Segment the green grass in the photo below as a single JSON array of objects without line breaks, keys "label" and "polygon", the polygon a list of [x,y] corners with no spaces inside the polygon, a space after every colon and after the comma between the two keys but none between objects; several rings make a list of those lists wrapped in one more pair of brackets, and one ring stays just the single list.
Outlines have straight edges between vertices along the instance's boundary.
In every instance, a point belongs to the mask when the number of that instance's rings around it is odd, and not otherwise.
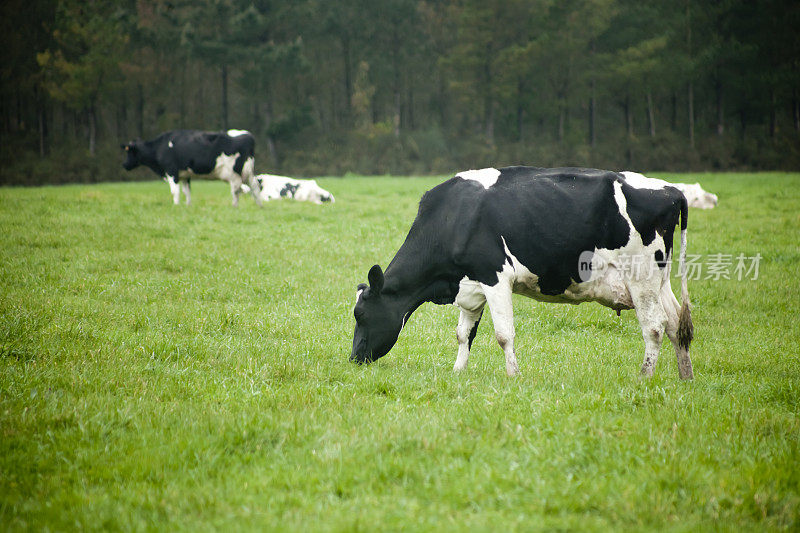
[{"label": "green grass", "polygon": [[698,181],[721,197],[718,209],[689,213],[689,253],[762,254],[758,279],[690,281],[696,337],[692,352],[696,380],[680,382],[672,348],[666,343],[652,380],[637,377],[644,349],[636,318],[592,304],[568,307],[515,299],[519,377],[507,379],[488,315],[479,330],[468,370],[454,375],[456,308],[425,305],[412,317],[392,352],[376,364],[361,367],[350,364],[355,288],[376,261],[385,267],[407,234],[421,193],[439,181],[432,178],[355,178],[318,180],[337,197],[333,206],[273,201],[259,211],[248,197],[232,210],[225,184],[196,182],[192,207],[174,207],[163,182],[0,190],[0,523],[5,530],[418,530],[671,530],[798,529],[800,508],[800,282],[800,174],[678,174],[676,181]]}]

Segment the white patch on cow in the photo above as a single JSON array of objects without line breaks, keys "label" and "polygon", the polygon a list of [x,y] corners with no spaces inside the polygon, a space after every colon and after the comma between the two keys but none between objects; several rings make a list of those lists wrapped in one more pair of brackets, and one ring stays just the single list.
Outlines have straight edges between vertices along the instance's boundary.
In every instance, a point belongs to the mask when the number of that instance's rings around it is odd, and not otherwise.
[{"label": "white patch on cow", "polygon": [[637,189],[645,189],[660,190],[667,186],[672,185],[668,182],[660,179],[647,177],[639,173],[628,171],[623,171],[619,173],[624,176],[626,183]]},{"label": "white patch on cow", "polygon": [[213,170],[212,175],[222,180],[230,182],[237,180],[241,183],[241,177],[234,170],[235,163],[240,154],[237,151],[237,153],[229,155],[222,153],[217,157],[214,170]]},{"label": "white patch on cow", "polygon": [[233,129],[229,129],[227,132],[228,135],[232,137],[241,136],[239,135],[249,134],[249,131],[245,130]]},{"label": "white patch on cow", "polygon": [[356,295],[356,302],[357,304],[361,296],[364,291],[364,289],[358,289]]},{"label": "white patch on cow", "polygon": [[180,200],[180,186],[174,176],[166,175],[164,179],[168,184],[170,188],[171,193],[173,197],[173,201],[175,205],[178,205]]},{"label": "white patch on cow", "polygon": [[171,148],[175,147],[174,146],[173,142],[171,141],[168,142],[168,147]]},{"label": "white patch on cow", "polygon": [[501,174],[499,170],[495,168],[485,168],[483,169],[462,171],[455,176],[466,180],[470,180],[478,182],[486,189],[487,189],[494,185]]}]

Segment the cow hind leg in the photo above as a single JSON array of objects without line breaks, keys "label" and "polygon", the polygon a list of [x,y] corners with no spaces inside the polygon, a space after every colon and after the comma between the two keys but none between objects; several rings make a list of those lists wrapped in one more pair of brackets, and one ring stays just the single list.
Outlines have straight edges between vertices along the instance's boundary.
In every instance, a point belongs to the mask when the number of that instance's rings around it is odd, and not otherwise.
[{"label": "cow hind leg", "polygon": [[232,203],[233,207],[238,207],[239,201],[239,195],[241,192],[241,188],[242,182],[241,178],[237,176],[230,180],[230,184],[232,199]]},{"label": "cow hind leg", "polygon": [[679,328],[680,304],[674,295],[668,283],[662,285],[661,300],[667,316],[667,322],[665,327],[667,335],[671,342],[675,350],[680,378],[686,380],[693,379],[693,369],[688,347],[682,346],[679,340],[679,336],[678,332]]},{"label": "cow hind leg", "polygon": [[491,316],[494,324],[496,338],[505,356],[507,376],[516,375],[519,371],[514,349],[515,332],[513,318],[512,294],[511,285],[501,279],[494,287],[483,285],[483,291],[490,309]]},{"label": "cow hind leg", "polygon": [[253,196],[256,203],[259,207],[263,206],[260,186],[254,172],[254,158],[251,157],[246,159],[242,171],[242,178],[243,182],[247,182],[250,188],[250,192]]},{"label": "cow hind leg", "polygon": [[645,354],[641,369],[641,376],[648,377],[652,376],[657,362],[667,321],[667,315],[658,292],[649,290],[633,296],[633,302],[643,335],[645,344]]},{"label": "cow hind leg", "polygon": [[483,305],[477,310],[461,309],[456,334],[458,342],[458,355],[454,367],[454,371],[460,371],[467,367],[472,343],[476,335],[483,311]]},{"label": "cow hind leg", "polygon": [[181,188],[183,192],[186,201],[186,205],[190,205],[191,203],[191,198],[190,183],[188,179],[184,179],[186,180],[181,180]]}]

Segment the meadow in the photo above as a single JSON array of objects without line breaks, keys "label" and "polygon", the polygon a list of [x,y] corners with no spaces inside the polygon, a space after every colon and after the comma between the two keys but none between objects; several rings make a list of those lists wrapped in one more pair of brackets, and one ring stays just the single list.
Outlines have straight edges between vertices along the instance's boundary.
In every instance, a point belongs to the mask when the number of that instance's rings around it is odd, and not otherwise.
[{"label": "meadow", "polygon": [[[479,329],[468,370],[454,374],[456,307],[426,304],[413,315],[391,353],[368,367],[350,364],[355,288],[375,262],[385,268],[410,228],[420,196],[441,178],[352,177],[317,180],[336,196],[336,204],[320,206],[288,201],[271,202],[259,210],[250,197],[233,210],[224,183],[194,182],[192,206],[174,206],[163,181],[33,188],[0,188],[0,530],[275,530],[280,531],[505,530],[795,530],[800,527],[800,231],[800,173],[660,175],[675,181],[698,182],[721,198],[716,210],[689,212],[689,250],[704,268],[689,282],[695,328],[693,382],[680,381],[672,347],[665,342],[653,379],[638,377],[645,346],[633,312],[616,313],[596,304],[556,305],[515,298],[516,348],[521,374],[508,379],[487,312]],[[758,272],[736,270],[737,257],[757,257]]]}]

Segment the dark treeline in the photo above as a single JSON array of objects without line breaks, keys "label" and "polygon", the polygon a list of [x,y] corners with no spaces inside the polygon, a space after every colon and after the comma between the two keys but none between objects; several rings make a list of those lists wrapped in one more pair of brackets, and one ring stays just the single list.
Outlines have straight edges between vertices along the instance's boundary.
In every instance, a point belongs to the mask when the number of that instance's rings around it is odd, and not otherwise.
[{"label": "dark treeline", "polygon": [[147,174],[124,175],[118,143],[176,128],[251,130],[257,138],[257,171],[302,175],[336,175],[346,173],[449,173],[460,169],[502,164],[575,165],[652,170],[727,169],[798,169],[800,162],[800,4],[793,0],[474,0],[126,0],[10,0],[0,6],[0,22],[3,53],[0,93],[0,183],[34,183],[143,178]]}]

